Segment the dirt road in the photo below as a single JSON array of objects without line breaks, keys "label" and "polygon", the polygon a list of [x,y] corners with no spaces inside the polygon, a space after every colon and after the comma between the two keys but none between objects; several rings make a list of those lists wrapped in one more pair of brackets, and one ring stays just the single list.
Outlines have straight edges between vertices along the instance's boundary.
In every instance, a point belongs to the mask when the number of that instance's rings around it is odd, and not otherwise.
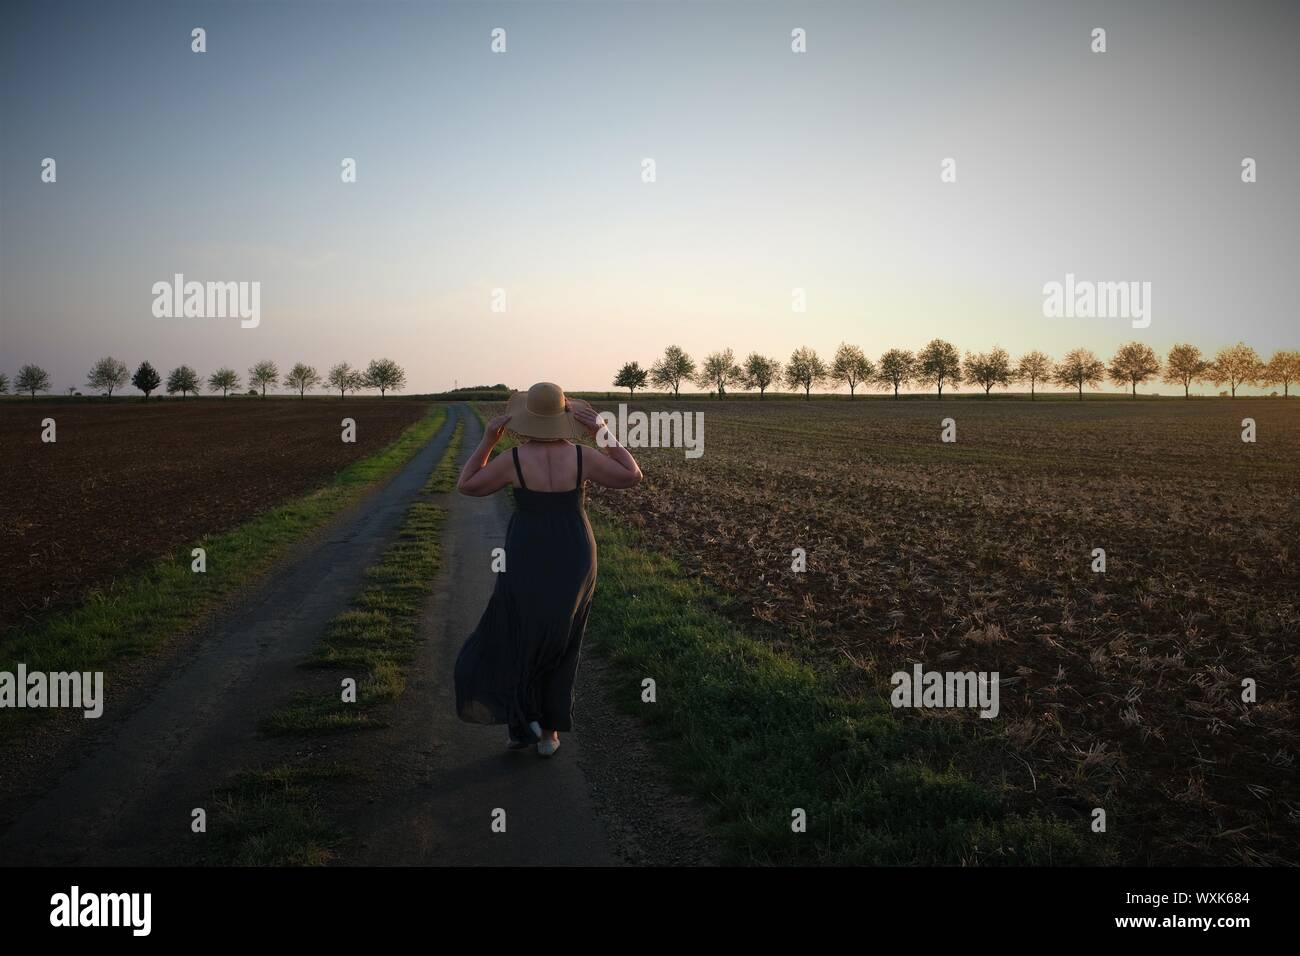
[{"label": "dirt road", "polygon": [[[582,733],[563,735],[561,750],[547,761],[530,751],[506,751],[504,727],[464,724],[454,714],[453,667],[459,648],[479,620],[495,582],[490,567],[492,548],[503,547],[510,503],[503,494],[480,500],[452,494],[446,501],[449,512],[442,534],[444,566],[423,622],[426,640],[409,680],[400,718],[381,735],[382,771],[373,775],[384,789],[356,822],[356,831],[364,841],[352,861],[367,864],[602,865],[615,862],[579,762],[582,756]],[[478,420],[466,411],[461,460],[478,444],[482,433]],[[493,811],[505,810],[505,833],[492,832]]]}]

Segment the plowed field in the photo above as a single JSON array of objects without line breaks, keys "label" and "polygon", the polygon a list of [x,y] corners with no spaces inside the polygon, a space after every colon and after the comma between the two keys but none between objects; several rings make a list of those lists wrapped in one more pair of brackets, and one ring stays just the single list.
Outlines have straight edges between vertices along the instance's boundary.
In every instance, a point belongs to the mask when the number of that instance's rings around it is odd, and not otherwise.
[{"label": "plowed field", "polygon": [[[13,399],[0,402],[0,502],[4,502],[0,522],[0,630],[54,606],[74,601],[84,592],[201,535],[222,531],[269,507],[306,492],[351,463],[379,451],[425,413],[425,405],[416,401],[240,399],[67,403]],[[356,421],[356,443],[342,442],[340,421],[347,416]],[[55,419],[57,442],[41,442],[42,419]]]},{"label": "plowed field", "polygon": [[[666,552],[730,596],[737,617],[774,624],[793,650],[850,660],[864,692],[888,692],[890,675],[920,662],[928,669],[1001,673],[1001,713],[982,721],[969,710],[897,711],[901,719],[969,721],[972,734],[986,735],[1006,760],[976,769],[1009,799],[1087,828],[1094,807],[1108,810],[1107,834],[1130,863],[1300,862],[1300,789],[1297,693],[1300,681],[1300,400],[1036,402],[880,401],[681,403],[707,417],[704,456],[689,462],[680,450],[636,450],[648,479],[634,491],[594,495],[594,506],[639,529],[646,544]],[[940,442],[941,418],[956,419],[957,442]],[[1255,418],[1259,440],[1243,443],[1241,420]],[[791,571],[795,548],[807,550],[807,572]],[[1094,549],[1106,550],[1106,572],[1093,571]],[[1257,701],[1243,702],[1244,680],[1256,682]]]}]

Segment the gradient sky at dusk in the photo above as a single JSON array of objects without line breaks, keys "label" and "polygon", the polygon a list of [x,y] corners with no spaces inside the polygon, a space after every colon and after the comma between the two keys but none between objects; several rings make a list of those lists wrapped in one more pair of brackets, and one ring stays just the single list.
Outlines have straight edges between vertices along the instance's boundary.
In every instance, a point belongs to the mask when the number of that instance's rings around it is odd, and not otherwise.
[{"label": "gradient sky at dusk", "polygon": [[[51,371],[55,392],[81,384],[96,357],[242,371],[260,357],[318,366],[389,355],[407,367],[410,392],[502,381],[520,388],[544,378],[572,388],[605,388],[623,360],[650,362],[671,342],[700,356],[721,346],[784,357],[804,343],[828,356],[842,339],[878,353],[946,337],[962,350],[1090,347],[1104,358],[1135,337],[1162,351],[1184,340],[1210,351],[1243,339],[1263,353],[1300,346],[1293,280],[1300,245],[1298,8],[1286,3],[151,3],[8,3],[0,48],[0,372],[31,361]],[[1070,272],[1083,279],[1152,282],[1153,322],[1141,331],[1121,319],[1044,319],[1041,286]],[[189,279],[262,282],[262,325],[248,330],[232,319],[155,319],[150,286],[179,272]],[[1089,32],[1105,26],[1110,52],[1090,53]],[[507,29],[509,53],[489,52],[491,28]],[[1239,181],[1243,156],[1258,160],[1259,183]],[[791,28],[808,30],[808,53],[790,53]],[[358,160],[359,183],[340,183],[342,158]],[[192,27],[207,28],[208,53],[190,52]],[[939,162],[957,159],[958,183],[940,183]],[[40,162],[57,159],[58,184],[41,183]],[[790,311],[791,288],[807,289],[808,312]],[[642,158],[656,159],[658,182],[640,182]],[[494,287],[506,289],[508,312],[489,311]]]}]

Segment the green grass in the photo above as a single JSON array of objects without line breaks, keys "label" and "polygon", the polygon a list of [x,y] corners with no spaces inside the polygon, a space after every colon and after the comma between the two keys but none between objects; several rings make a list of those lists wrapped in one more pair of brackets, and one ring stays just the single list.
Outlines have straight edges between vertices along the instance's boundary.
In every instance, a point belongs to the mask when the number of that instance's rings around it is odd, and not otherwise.
[{"label": "green grass", "polygon": [[311,784],[348,777],[351,772],[335,766],[317,767],[297,767],[282,765],[263,771],[241,773],[230,786],[219,792],[214,803],[216,813],[208,828],[214,837],[214,862],[234,866],[315,866],[327,864],[333,857],[340,835],[327,823]]},{"label": "green grass", "polygon": [[[294,544],[362,496],[373,483],[399,468],[443,426],[446,409],[433,409],[429,415],[407,428],[391,445],[375,455],[350,465],[319,490],[269,511],[230,531],[186,544],[142,572],[127,576],[91,593],[82,605],[53,614],[32,627],[11,629],[0,644],[0,669],[12,670],[20,660],[32,671],[103,670],[110,686],[115,667],[163,646],[173,635],[191,628],[209,611],[261,576]],[[191,548],[202,547],[206,550],[206,573],[191,571]],[[7,711],[6,730],[37,714],[51,711]]]},{"label": "green grass", "polygon": [[[742,632],[722,611],[721,598],[684,574],[671,560],[641,548],[632,534],[605,520],[595,519],[600,549],[600,582],[588,629],[589,638],[627,678],[619,703],[648,720],[678,781],[710,803],[725,843],[736,862],[768,864],[1052,864],[1099,863],[1108,859],[1085,828],[1013,813],[999,797],[954,768],[950,755],[981,746],[963,729],[898,716],[884,699],[849,695],[840,689],[852,684],[830,664],[801,662],[758,637]],[[641,680],[648,677],[656,681],[657,703],[641,703]],[[807,832],[792,833],[792,812],[799,807],[807,813]]]}]

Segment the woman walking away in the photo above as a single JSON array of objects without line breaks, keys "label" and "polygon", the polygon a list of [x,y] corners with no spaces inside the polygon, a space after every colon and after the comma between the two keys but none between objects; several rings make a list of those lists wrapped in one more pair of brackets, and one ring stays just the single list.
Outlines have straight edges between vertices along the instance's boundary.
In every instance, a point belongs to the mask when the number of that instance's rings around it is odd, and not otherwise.
[{"label": "woman walking away", "polygon": [[[541,756],[550,756],[559,748],[559,732],[571,730],[573,696],[582,640],[596,582],[596,545],[584,505],[584,480],[611,488],[629,488],[641,481],[641,471],[630,453],[619,445],[589,404],[567,399],[558,385],[538,382],[526,393],[512,393],[506,413],[487,423],[482,441],[466,462],[457,484],[461,494],[488,496],[510,485],[516,506],[507,530],[504,569],[497,575],[494,591],[476,629],[459,652],[455,670],[456,704],[459,717],[472,723],[507,723],[511,750],[534,745]],[[490,456],[507,428],[522,441],[508,455]],[[583,436],[598,439],[602,452],[572,441]]]}]

